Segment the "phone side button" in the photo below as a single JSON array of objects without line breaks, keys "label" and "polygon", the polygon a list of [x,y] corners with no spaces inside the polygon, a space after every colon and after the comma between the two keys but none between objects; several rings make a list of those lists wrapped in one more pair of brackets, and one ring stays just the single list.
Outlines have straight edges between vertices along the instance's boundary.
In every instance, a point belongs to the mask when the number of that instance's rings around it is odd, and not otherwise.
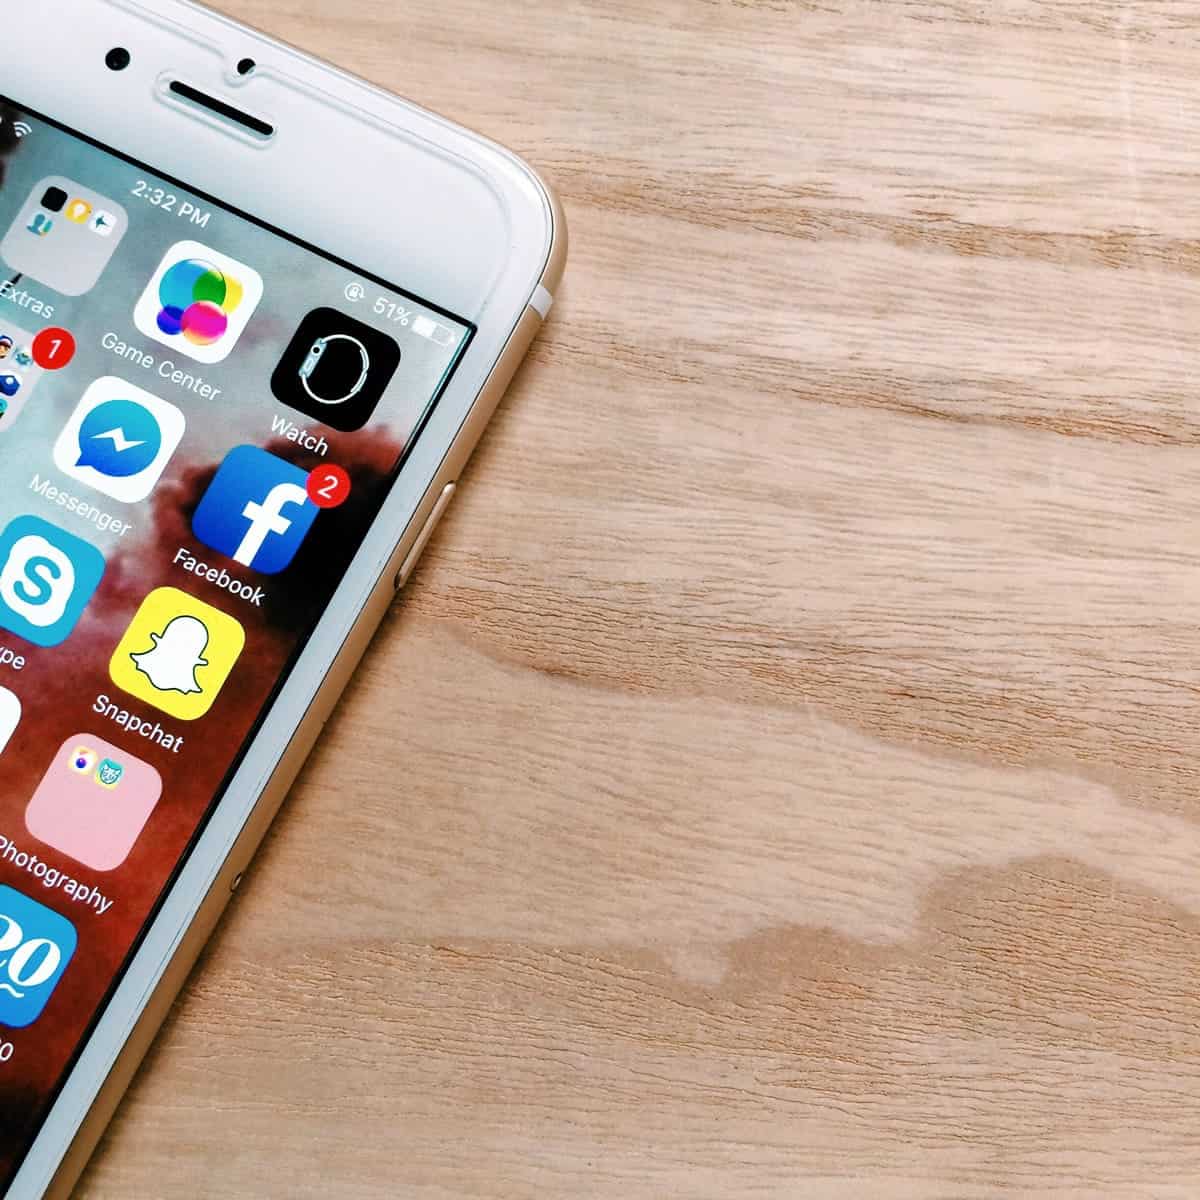
[{"label": "phone side button", "polygon": [[438,523],[445,512],[456,491],[456,483],[451,482],[444,487],[417,538],[404,560],[395,581],[396,592],[403,588]]}]

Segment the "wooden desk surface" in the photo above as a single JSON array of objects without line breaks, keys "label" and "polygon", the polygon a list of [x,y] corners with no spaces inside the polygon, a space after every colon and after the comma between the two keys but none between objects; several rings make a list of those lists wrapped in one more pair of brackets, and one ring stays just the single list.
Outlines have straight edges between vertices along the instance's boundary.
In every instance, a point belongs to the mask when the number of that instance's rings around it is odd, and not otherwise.
[{"label": "wooden desk surface", "polygon": [[1200,6],[1180,3],[723,0],[411,3],[225,0],[227,9],[509,143],[542,167],[564,195],[574,236],[566,289],[414,581],[394,611],[86,1177],[86,1197],[751,1198],[966,1200],[997,1197],[1194,1198],[1200,1191],[1200,252]]}]

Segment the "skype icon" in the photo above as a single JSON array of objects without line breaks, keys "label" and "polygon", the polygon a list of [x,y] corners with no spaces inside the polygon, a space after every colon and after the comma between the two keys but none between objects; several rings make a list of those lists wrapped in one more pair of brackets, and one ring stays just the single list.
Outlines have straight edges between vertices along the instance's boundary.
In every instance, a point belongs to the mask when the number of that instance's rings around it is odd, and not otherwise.
[{"label": "skype icon", "polygon": [[92,545],[37,517],[27,515],[13,519],[0,535],[0,628],[12,632],[41,648],[61,644],[71,633],[100,582],[106,565],[102,554]]}]

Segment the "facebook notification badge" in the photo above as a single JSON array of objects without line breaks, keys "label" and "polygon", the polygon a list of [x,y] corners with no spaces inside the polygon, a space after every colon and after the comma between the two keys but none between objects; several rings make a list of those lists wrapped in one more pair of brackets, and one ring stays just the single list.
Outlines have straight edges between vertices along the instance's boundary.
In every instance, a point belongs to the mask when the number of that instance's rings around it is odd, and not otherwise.
[{"label": "facebook notification badge", "polygon": [[308,494],[309,472],[255,446],[243,445],[229,452],[198,505],[192,520],[193,533],[203,544],[262,574],[276,574],[289,567],[320,510]]},{"label": "facebook notification badge", "polygon": [[108,376],[91,383],[53,447],[55,464],[61,472],[123,503],[138,503],[148,498],[184,435],[186,422],[183,413],[170,403],[116,377]]}]

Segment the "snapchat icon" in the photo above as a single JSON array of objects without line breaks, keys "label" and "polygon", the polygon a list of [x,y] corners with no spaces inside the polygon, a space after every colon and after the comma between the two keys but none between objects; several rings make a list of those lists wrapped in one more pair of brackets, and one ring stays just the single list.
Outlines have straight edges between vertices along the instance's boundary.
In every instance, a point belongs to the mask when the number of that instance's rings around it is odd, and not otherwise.
[{"label": "snapchat icon", "polygon": [[116,686],[180,720],[195,720],[208,712],[234,667],[245,645],[244,629],[234,618],[175,588],[159,588],[146,597],[110,661],[110,676]]}]

